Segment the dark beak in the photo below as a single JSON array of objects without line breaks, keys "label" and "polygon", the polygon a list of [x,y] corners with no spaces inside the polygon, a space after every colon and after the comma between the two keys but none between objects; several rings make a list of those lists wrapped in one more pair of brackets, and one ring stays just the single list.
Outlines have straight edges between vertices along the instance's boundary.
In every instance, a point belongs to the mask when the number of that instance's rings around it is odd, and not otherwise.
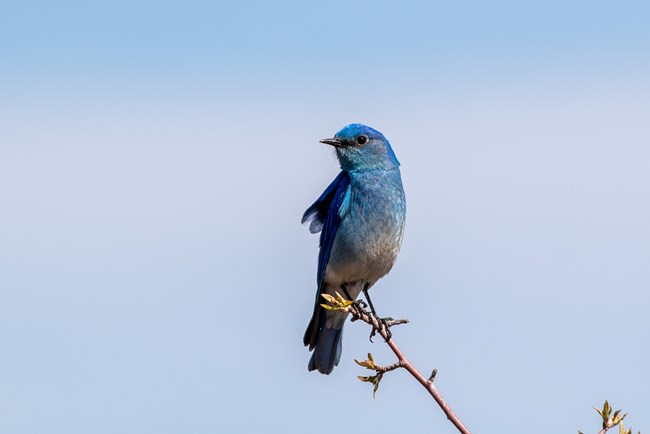
[{"label": "dark beak", "polygon": [[328,144],[337,147],[342,147],[343,145],[342,141],[340,139],[336,138],[328,138],[320,140],[320,143]]}]

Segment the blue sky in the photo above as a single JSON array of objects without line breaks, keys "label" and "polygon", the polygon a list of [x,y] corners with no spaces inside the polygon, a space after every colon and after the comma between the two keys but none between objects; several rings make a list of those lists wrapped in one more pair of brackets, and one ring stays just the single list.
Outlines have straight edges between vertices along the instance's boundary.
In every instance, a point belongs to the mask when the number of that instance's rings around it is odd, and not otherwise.
[{"label": "blue sky", "polygon": [[606,399],[629,412],[628,423],[644,432],[648,429],[650,272],[650,51],[649,6],[644,2],[522,2],[404,3],[204,2],[25,2],[3,5],[0,17],[0,305],[0,433],[98,433],[329,432],[333,429],[368,432],[455,432],[434,403],[404,372],[387,375],[374,401],[369,387],[354,378],[364,372],[351,361],[371,351],[381,364],[394,361],[382,344],[367,342],[368,329],[357,323],[346,325],[342,363],[329,378],[306,371],[309,356],[301,341],[315,295],[317,239],[299,224],[301,214],[339,171],[332,151],[317,142],[350,122],[364,122],[384,132],[400,159],[408,203],[407,228],[401,255],[393,271],[372,289],[379,312],[412,320],[394,333],[396,341],[422,372],[438,368],[438,387],[473,432],[596,432],[599,423],[592,407]]}]

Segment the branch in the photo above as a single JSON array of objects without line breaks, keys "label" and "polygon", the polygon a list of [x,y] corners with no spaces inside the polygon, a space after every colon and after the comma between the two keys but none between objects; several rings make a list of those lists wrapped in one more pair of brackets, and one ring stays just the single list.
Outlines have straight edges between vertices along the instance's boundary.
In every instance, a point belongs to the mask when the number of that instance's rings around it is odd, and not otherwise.
[{"label": "branch", "polygon": [[[469,430],[452,410],[443,398],[435,386],[433,382],[437,372],[435,368],[428,380],[417,370],[405,356],[391,337],[387,327],[373,314],[362,309],[356,304],[351,304],[345,307],[353,314],[352,321],[360,320],[372,326],[382,337],[386,343],[398,358],[398,362],[386,367],[377,366],[369,353],[369,360],[363,362],[355,361],[360,365],[376,371],[378,375],[370,377],[358,377],[364,381],[375,383],[374,394],[384,373],[399,368],[404,368],[426,389],[440,407],[447,417],[460,433],[465,434],[471,434]],[[388,326],[406,323],[406,320],[388,320]]]},{"label": "branch", "polygon": [[[440,407],[447,417],[461,434],[471,434],[469,430],[451,409],[435,386],[434,381],[437,374],[437,369],[433,370],[428,380],[412,365],[392,339],[392,333],[388,330],[391,326],[408,323],[408,320],[379,319],[375,313],[365,310],[365,303],[358,301],[354,302],[345,298],[337,292],[336,297],[328,294],[321,295],[328,302],[320,305],[327,310],[337,310],[352,313],[352,321],[360,320],[370,325],[373,329],[370,338],[378,333],[398,358],[398,362],[384,367],[377,364],[369,352],[368,359],[363,362],[355,359],[357,364],[370,370],[376,371],[375,375],[363,377],[358,377],[361,381],[373,383],[374,387],[373,392],[373,398],[385,373],[401,368],[406,369],[429,393]],[[602,418],[602,429],[598,434],[606,434],[608,430],[618,425],[620,434],[633,434],[631,427],[626,429],[622,421],[628,414],[621,414],[621,409],[614,411],[608,401],[605,401],[602,409],[594,408]],[[584,434],[579,430],[577,434]]]},{"label": "branch", "polygon": [[[623,419],[627,416],[627,413],[621,415],[621,409],[617,410],[612,413],[612,408],[606,399],[602,409],[594,408],[602,418],[602,429],[598,434],[604,434],[610,429],[618,425],[619,427],[619,434],[632,434],[632,428],[626,429],[623,423]],[[579,434],[582,434],[582,431],[578,431]]]}]

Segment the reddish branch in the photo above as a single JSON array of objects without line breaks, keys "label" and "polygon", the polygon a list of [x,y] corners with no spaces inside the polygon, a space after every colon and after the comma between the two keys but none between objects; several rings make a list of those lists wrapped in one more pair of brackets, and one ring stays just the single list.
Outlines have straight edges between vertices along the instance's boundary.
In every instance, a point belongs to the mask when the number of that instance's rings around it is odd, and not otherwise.
[{"label": "reddish branch", "polygon": [[[434,370],[430,378],[426,379],[408,360],[396,344],[394,340],[389,338],[390,336],[386,327],[380,322],[376,316],[371,313],[359,308],[355,303],[349,307],[353,317],[352,321],[361,320],[372,326],[384,339],[387,344],[398,358],[398,362],[381,370],[387,371],[399,368],[404,368],[426,389],[440,407],[452,424],[457,428],[460,433],[467,434],[472,434],[469,430],[456,415],[442,397],[433,382],[436,374],[436,370]],[[404,321],[389,321],[389,326],[404,323]]]}]

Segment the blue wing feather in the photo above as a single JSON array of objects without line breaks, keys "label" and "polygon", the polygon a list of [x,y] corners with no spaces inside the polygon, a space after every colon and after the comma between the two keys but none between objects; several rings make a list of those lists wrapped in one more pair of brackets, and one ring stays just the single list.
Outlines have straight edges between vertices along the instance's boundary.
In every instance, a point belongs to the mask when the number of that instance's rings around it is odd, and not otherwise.
[{"label": "blue wing feather", "polygon": [[337,178],[339,181],[333,192],[331,201],[328,208],[326,217],[325,217],[320,237],[320,244],[317,279],[318,287],[317,302],[320,303],[320,295],[326,268],[328,263],[334,239],[341,220],[341,215],[339,211],[349,190],[350,180],[348,172],[342,172]]},{"label": "blue wing feather", "polygon": [[339,174],[325,190],[321,195],[304,213],[301,222],[303,224],[311,219],[311,221],[309,229],[311,233],[317,233],[322,230],[330,208],[334,198],[341,183],[349,184],[349,174],[343,170]]},{"label": "blue wing feather", "polygon": [[[324,278],[332,247],[341,219],[342,212],[341,208],[344,204],[350,188],[350,177],[346,171],[342,171],[326,189],[323,193],[305,212],[302,219],[303,223],[311,219],[310,230],[313,233],[321,232],[317,277],[317,283],[318,287],[315,300],[314,311],[303,340],[304,344],[311,350],[315,347],[319,339],[326,317],[324,310],[320,305],[322,292],[324,287]],[[340,343],[334,342],[340,353]],[[338,335],[340,340],[340,332]]]},{"label": "blue wing feather", "polygon": [[313,233],[321,232],[320,239],[320,246],[317,277],[318,288],[318,292],[316,296],[316,304],[320,303],[320,296],[322,283],[329,258],[333,242],[341,219],[339,211],[349,189],[350,179],[348,172],[342,171],[325,190],[321,195],[305,212],[302,218],[302,224],[310,220],[310,231]]}]

